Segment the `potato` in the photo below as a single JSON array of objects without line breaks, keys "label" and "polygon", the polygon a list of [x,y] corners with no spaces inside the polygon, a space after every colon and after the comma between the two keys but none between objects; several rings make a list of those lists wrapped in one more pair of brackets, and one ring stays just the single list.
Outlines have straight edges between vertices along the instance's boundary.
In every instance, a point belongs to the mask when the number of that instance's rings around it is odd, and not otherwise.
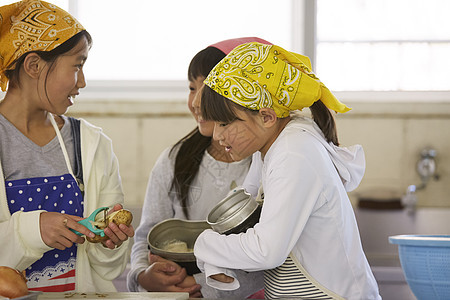
[{"label": "potato", "polygon": [[[101,229],[106,228],[109,224],[111,222],[115,223],[118,227],[120,224],[124,224],[128,226],[131,224],[133,217],[131,212],[125,209],[121,209],[111,214],[106,217],[106,221],[102,225],[101,222],[97,222],[96,226]],[[110,238],[106,235],[102,237],[100,235],[96,235],[94,238],[86,237],[89,242],[93,243],[97,243],[102,241],[106,241]]]},{"label": "potato", "polygon": [[28,295],[28,289],[26,284],[26,280],[23,274],[16,270],[12,268],[5,266],[0,266],[0,296],[8,298],[16,298]]}]

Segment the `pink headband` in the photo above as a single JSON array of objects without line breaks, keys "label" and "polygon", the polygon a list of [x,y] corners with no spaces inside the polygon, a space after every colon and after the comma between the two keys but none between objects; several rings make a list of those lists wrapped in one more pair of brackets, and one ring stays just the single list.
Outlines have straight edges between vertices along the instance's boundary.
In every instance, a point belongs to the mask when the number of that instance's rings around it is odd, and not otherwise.
[{"label": "pink headband", "polygon": [[208,47],[214,47],[220,50],[226,54],[227,55],[236,47],[242,44],[247,43],[254,42],[258,42],[264,44],[271,45],[273,44],[263,39],[256,37],[241,37],[243,38],[238,38],[225,40],[211,45]]}]

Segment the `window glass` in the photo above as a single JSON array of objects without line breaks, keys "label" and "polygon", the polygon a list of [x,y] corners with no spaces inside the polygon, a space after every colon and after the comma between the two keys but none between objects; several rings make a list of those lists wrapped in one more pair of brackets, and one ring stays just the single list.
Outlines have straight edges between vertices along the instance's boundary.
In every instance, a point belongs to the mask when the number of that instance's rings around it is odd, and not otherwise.
[{"label": "window glass", "polygon": [[280,0],[276,2],[277,14],[273,13],[274,2],[270,0],[238,0],[216,1],[204,0],[188,1],[182,0],[160,1],[134,0],[77,0],[77,17],[92,35],[94,43],[85,68],[86,77],[91,80],[186,80],[187,68],[192,57],[203,48],[220,40],[245,36],[256,36],[291,48],[291,17],[290,10],[291,0]]},{"label": "window glass", "polygon": [[344,8],[341,1],[321,0],[317,2],[317,26],[316,67],[317,73],[330,89],[341,91],[352,91],[371,90],[375,91],[428,90],[450,90],[450,61],[447,56],[450,51],[450,19],[447,15],[450,10],[450,1],[444,0],[347,0]]}]

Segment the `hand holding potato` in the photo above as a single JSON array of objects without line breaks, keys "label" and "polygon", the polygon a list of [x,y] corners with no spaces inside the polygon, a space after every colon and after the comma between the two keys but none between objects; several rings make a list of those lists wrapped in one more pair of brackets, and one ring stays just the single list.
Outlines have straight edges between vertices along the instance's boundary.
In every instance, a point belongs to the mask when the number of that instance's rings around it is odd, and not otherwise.
[{"label": "hand holding potato", "polygon": [[122,205],[117,204],[109,211],[104,224],[105,228],[104,230],[105,236],[103,237],[97,235],[93,238],[87,237],[88,242],[96,243],[101,242],[104,246],[108,248],[113,249],[119,246],[126,240],[130,237],[134,237],[134,229],[131,224],[132,220],[132,215],[130,211],[123,209]]}]

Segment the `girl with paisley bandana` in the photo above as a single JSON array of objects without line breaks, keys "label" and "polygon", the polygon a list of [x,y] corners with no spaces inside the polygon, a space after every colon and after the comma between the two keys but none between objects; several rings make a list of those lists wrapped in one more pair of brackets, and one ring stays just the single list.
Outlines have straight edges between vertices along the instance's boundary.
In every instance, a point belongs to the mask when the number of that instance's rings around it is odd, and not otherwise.
[{"label": "girl with paisley bandana", "polygon": [[[207,76],[201,98],[201,111],[204,119],[215,121],[213,137],[236,160],[253,154],[252,166],[244,188],[259,186],[259,195],[264,199],[259,223],[242,234],[221,235],[211,230],[204,231],[197,239],[194,250],[198,265],[207,277],[207,283],[217,288],[228,289],[238,288],[241,284],[235,274],[236,269],[252,272],[264,270],[264,282],[265,298],[338,299],[381,299],[376,282],[362,248],[356,221],[347,193],[358,186],[364,174],[365,164],[363,149],[359,144],[348,148],[339,147],[335,123],[332,111],[344,113],[351,109],[339,102],[311,70],[311,65],[308,57],[287,51],[279,46],[256,43],[247,43],[234,48]],[[306,107],[311,108],[312,118],[294,113]]]}]

